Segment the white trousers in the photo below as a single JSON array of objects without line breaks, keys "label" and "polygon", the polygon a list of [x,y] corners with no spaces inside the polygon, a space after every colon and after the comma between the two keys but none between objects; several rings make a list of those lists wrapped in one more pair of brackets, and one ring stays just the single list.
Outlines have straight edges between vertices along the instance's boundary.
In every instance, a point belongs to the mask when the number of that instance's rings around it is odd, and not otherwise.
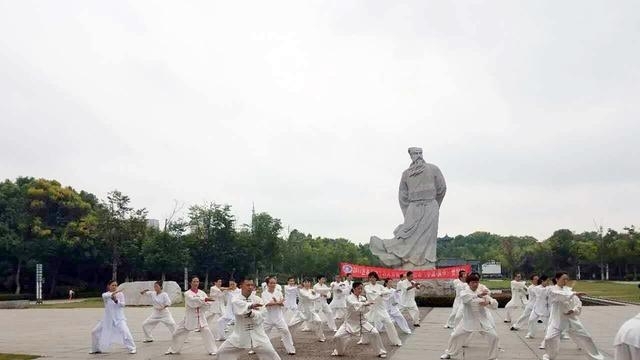
[{"label": "white trousers", "polygon": [[304,323],[307,326],[314,332],[319,340],[324,341],[325,337],[322,327],[322,322],[319,314],[315,312],[311,312],[305,313],[298,311],[288,324],[292,328]]},{"label": "white trousers", "polygon": [[531,337],[535,337],[538,319],[542,320],[545,327],[548,326],[549,317],[547,316],[540,316],[534,311],[532,311],[529,317],[528,322],[528,331],[527,335],[530,335]]},{"label": "white trousers", "polygon": [[230,319],[223,316],[216,320],[216,340],[220,340],[222,341],[226,338],[225,334],[225,330],[227,326],[234,322],[234,319]]},{"label": "white trousers", "polygon": [[[379,332],[384,329],[391,344],[399,346],[403,344],[402,343],[399,337],[393,321],[394,320],[388,319],[384,319],[375,323],[377,331]],[[368,343],[366,338],[361,340],[365,343]]]},{"label": "white trousers", "polygon": [[287,352],[288,353],[295,353],[295,348],[293,342],[292,336],[288,326],[283,318],[275,322],[269,321],[263,321],[263,328],[268,335],[270,331],[274,329],[280,333],[280,337]]},{"label": "white trousers", "polygon": [[394,310],[394,312],[390,312],[389,314],[392,319],[397,325],[403,333],[407,334],[411,334],[412,333],[410,328],[405,318],[400,311],[395,312]]},{"label": "white trousers", "polygon": [[[176,353],[179,353],[186,340],[191,332],[191,330],[187,330],[184,326],[184,321],[181,321],[174,332],[172,338],[172,344],[168,351]],[[208,354],[215,353],[217,352],[217,349],[212,332],[211,331],[208,326],[204,327],[201,327],[199,332],[202,338],[205,349]]]},{"label": "white trousers", "polygon": [[[236,360],[239,356],[246,355],[248,349],[236,347],[229,342],[230,341],[225,341],[221,346],[217,354],[217,360]],[[251,348],[257,355],[259,360],[280,360],[281,358],[270,343],[267,345],[261,345]]]},{"label": "white trousers", "polygon": [[360,336],[363,344],[369,344],[370,340],[373,340],[373,347],[378,350],[378,354],[387,353],[379,333],[375,327],[368,323],[363,324],[362,327],[361,333],[352,334],[348,332],[345,323],[338,330],[333,337],[336,341],[336,346],[335,350],[338,355],[344,355],[345,353],[348,342],[351,336]]},{"label": "white trousers", "polygon": [[622,344],[615,346],[615,360],[640,360],[640,348],[626,344]]},{"label": "white trousers", "polygon": [[171,314],[168,309],[161,311],[153,311],[151,315],[143,322],[142,327],[145,339],[151,341],[153,340],[151,333],[156,326],[160,323],[163,323],[168,329],[172,335],[175,330],[176,324]]},{"label": "white trousers", "polygon": [[[461,326],[457,326],[452,333],[449,339],[448,349],[444,352],[454,357],[462,348],[466,344],[467,340],[474,332],[464,330]],[[488,359],[492,360],[497,358],[498,346],[498,336],[495,329],[477,331],[486,337],[489,346]]]},{"label": "white trousers", "polygon": [[343,320],[346,315],[346,308],[338,307],[333,307],[335,308],[331,308],[333,312],[334,316],[333,315],[334,320]]},{"label": "white trousers", "polygon": [[322,300],[317,302],[316,304],[320,306],[320,312],[324,314],[326,318],[328,327],[332,330],[334,331],[338,328],[336,326],[333,312],[329,305],[324,298]]},{"label": "white trousers", "polygon": [[449,327],[453,328],[458,324],[454,323],[455,319],[460,307],[460,302],[457,297],[454,301],[451,311],[446,324]]},{"label": "white trousers", "polygon": [[[594,360],[603,360],[604,357],[597,348],[590,335],[579,320],[575,319],[571,319],[569,322],[568,333],[571,335],[571,339],[585,352],[587,359]],[[556,328],[548,327],[545,339],[546,354],[550,360],[556,359],[560,346],[560,337],[562,333],[562,330]]]},{"label": "white trousers", "polygon": [[213,335],[215,340],[224,339],[225,337],[224,330],[224,326],[222,329],[222,333],[220,330],[219,321],[222,317],[222,314],[218,313],[207,313],[207,314],[206,318],[210,329]]},{"label": "white trousers", "polygon": [[522,306],[512,306],[508,307],[505,307],[505,313],[506,313],[505,317],[505,321],[511,322],[513,318],[513,313],[514,311],[522,309]]},{"label": "white trousers", "polygon": [[[122,320],[116,323],[114,330],[121,333],[123,337],[125,347],[129,350],[135,350],[136,348],[133,338],[129,329],[127,325],[126,321]],[[101,320],[94,328],[91,333],[92,341],[92,352],[98,352],[96,351],[104,352],[109,349],[104,349],[100,348],[99,343],[100,337],[103,330],[103,325]]]},{"label": "white trousers", "polygon": [[512,325],[514,328],[519,329],[523,326],[524,322],[528,320],[533,310],[533,306],[526,306],[523,312],[519,318]]},{"label": "white trousers", "polygon": [[403,311],[407,311],[412,319],[414,325],[419,324],[420,320],[420,313],[417,304],[413,303],[414,304],[409,304],[403,307],[402,309]]}]

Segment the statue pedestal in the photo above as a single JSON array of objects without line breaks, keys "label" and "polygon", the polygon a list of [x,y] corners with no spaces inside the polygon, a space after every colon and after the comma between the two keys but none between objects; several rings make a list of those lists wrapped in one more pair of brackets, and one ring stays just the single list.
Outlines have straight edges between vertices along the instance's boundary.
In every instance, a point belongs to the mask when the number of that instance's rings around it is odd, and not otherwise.
[{"label": "statue pedestal", "polygon": [[452,280],[434,279],[430,280],[418,280],[417,282],[421,284],[420,290],[418,293],[419,295],[434,296],[455,296],[455,290],[452,284]]}]

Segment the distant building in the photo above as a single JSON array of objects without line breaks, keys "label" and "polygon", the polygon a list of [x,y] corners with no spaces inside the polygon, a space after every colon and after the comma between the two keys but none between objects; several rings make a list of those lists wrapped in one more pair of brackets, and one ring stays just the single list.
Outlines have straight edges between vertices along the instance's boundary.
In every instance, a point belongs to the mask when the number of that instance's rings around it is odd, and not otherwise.
[{"label": "distant building", "polygon": [[153,228],[159,230],[160,226],[160,223],[158,219],[147,219],[147,225],[148,227]]}]

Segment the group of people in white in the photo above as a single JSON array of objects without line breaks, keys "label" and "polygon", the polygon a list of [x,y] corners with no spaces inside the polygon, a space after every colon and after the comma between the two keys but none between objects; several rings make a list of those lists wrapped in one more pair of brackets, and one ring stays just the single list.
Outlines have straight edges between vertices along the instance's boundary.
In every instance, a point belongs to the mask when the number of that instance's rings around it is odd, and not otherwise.
[{"label": "group of people in white", "polygon": [[[190,282],[190,289],[184,292],[185,306],[185,317],[177,325],[169,310],[171,302],[167,293],[162,290],[162,281],[156,282],[153,290],[145,290],[140,293],[150,295],[153,305],[152,313],[142,324],[145,343],[154,341],[152,331],[160,323],[166,325],[172,335],[171,345],[164,354],[179,354],[184,343],[191,332],[200,332],[207,355],[216,355],[220,360],[235,359],[244,352],[256,353],[260,359],[281,359],[270,340],[270,334],[279,335],[288,355],[295,355],[296,351],[290,329],[300,326],[302,331],[313,331],[319,342],[326,342],[324,325],[334,332],[335,346],[331,356],[344,356],[350,337],[358,337],[358,344],[374,346],[379,358],[384,358],[388,355],[379,334],[385,332],[393,346],[403,345],[397,330],[410,335],[412,330],[402,312],[407,311],[414,327],[419,327],[420,313],[414,296],[421,285],[413,280],[413,273],[409,271],[394,285],[393,280],[387,279],[382,282],[376,272],[368,273],[368,282],[354,281],[350,273],[343,277],[337,275],[334,281],[327,285],[325,276],[319,276],[313,287],[310,279],[305,279],[298,285],[294,278],[289,278],[286,285],[280,286],[274,276],[266,278],[259,296],[252,279],[243,279],[237,283],[231,279],[228,287],[224,288],[220,279],[215,281],[208,294],[200,289],[200,279],[194,276]],[[125,304],[124,294],[117,289],[117,281],[111,281],[102,297],[105,305],[105,315],[92,332],[92,354],[104,352],[114,343],[122,344],[134,355],[137,351],[123,312]],[[219,348],[216,341],[222,341]]]},{"label": "group of people in white", "polygon": [[[591,336],[580,320],[582,305],[580,298],[587,294],[575,291],[569,286],[569,278],[567,272],[558,272],[551,280],[545,275],[532,275],[529,287],[518,273],[511,283],[511,298],[505,307],[505,323],[511,324],[510,330],[517,331],[526,326],[527,330],[525,338],[532,339],[536,337],[537,327],[544,327],[544,335],[538,348],[546,350],[543,359],[548,360],[557,359],[560,347],[560,340],[572,339],[584,353],[587,359],[600,360],[605,358],[595,345]],[[487,287],[481,284],[479,274],[460,271],[458,279],[452,281],[456,294],[452,311],[444,327],[453,330],[446,350],[440,359],[450,359],[458,354],[468,342],[469,337],[475,333],[483,334],[489,344],[488,359],[497,359],[499,344],[495,321],[490,309],[497,310],[498,304]],[[621,327],[614,341],[616,360],[640,360],[640,314]],[[515,317],[515,311],[522,311],[519,317]]]}]

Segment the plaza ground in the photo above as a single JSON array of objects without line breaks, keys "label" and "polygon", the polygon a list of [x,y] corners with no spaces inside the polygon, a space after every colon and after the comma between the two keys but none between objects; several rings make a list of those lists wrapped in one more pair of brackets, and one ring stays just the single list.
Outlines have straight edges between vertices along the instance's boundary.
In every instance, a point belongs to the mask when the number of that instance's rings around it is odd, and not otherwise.
[{"label": "plaza ground", "polygon": [[[141,324],[151,311],[149,307],[128,307],[125,311],[129,325],[138,346],[138,354],[130,356],[122,346],[113,346],[108,354],[90,355],[90,331],[103,314],[103,308],[47,309],[0,310],[0,353],[12,353],[41,355],[53,359],[201,359],[206,358],[199,334],[192,334],[180,355],[168,356],[162,355],[169,345],[170,335],[167,329],[159,324],[154,333],[156,342],[143,344]],[[412,335],[403,335],[404,345],[400,348],[388,346],[389,342],[383,333],[383,339],[392,359],[413,360],[438,359],[446,346],[450,330],[442,328],[451,308],[422,308],[423,321]],[[620,324],[640,312],[640,305],[622,306],[592,306],[584,308],[582,318],[585,325],[592,335],[597,345],[609,360],[613,358],[613,338]],[[512,332],[502,321],[505,309],[498,309],[494,313],[497,323],[501,349],[499,359],[541,359],[543,351],[537,348],[543,335],[540,327],[537,339],[524,339],[525,331]],[[293,357],[287,355],[278,339],[273,341],[282,359],[329,359],[334,345],[331,332],[326,328],[327,343],[317,343],[311,333],[296,330],[293,335],[298,354]],[[482,337],[476,336],[458,359],[485,359],[487,349]],[[356,345],[354,337],[344,359],[375,359],[376,352],[369,347]],[[563,341],[559,359],[574,360],[585,359],[572,341]],[[177,320],[182,318],[185,309],[179,307],[170,309]],[[245,355],[241,359],[258,359],[254,356]]]}]

